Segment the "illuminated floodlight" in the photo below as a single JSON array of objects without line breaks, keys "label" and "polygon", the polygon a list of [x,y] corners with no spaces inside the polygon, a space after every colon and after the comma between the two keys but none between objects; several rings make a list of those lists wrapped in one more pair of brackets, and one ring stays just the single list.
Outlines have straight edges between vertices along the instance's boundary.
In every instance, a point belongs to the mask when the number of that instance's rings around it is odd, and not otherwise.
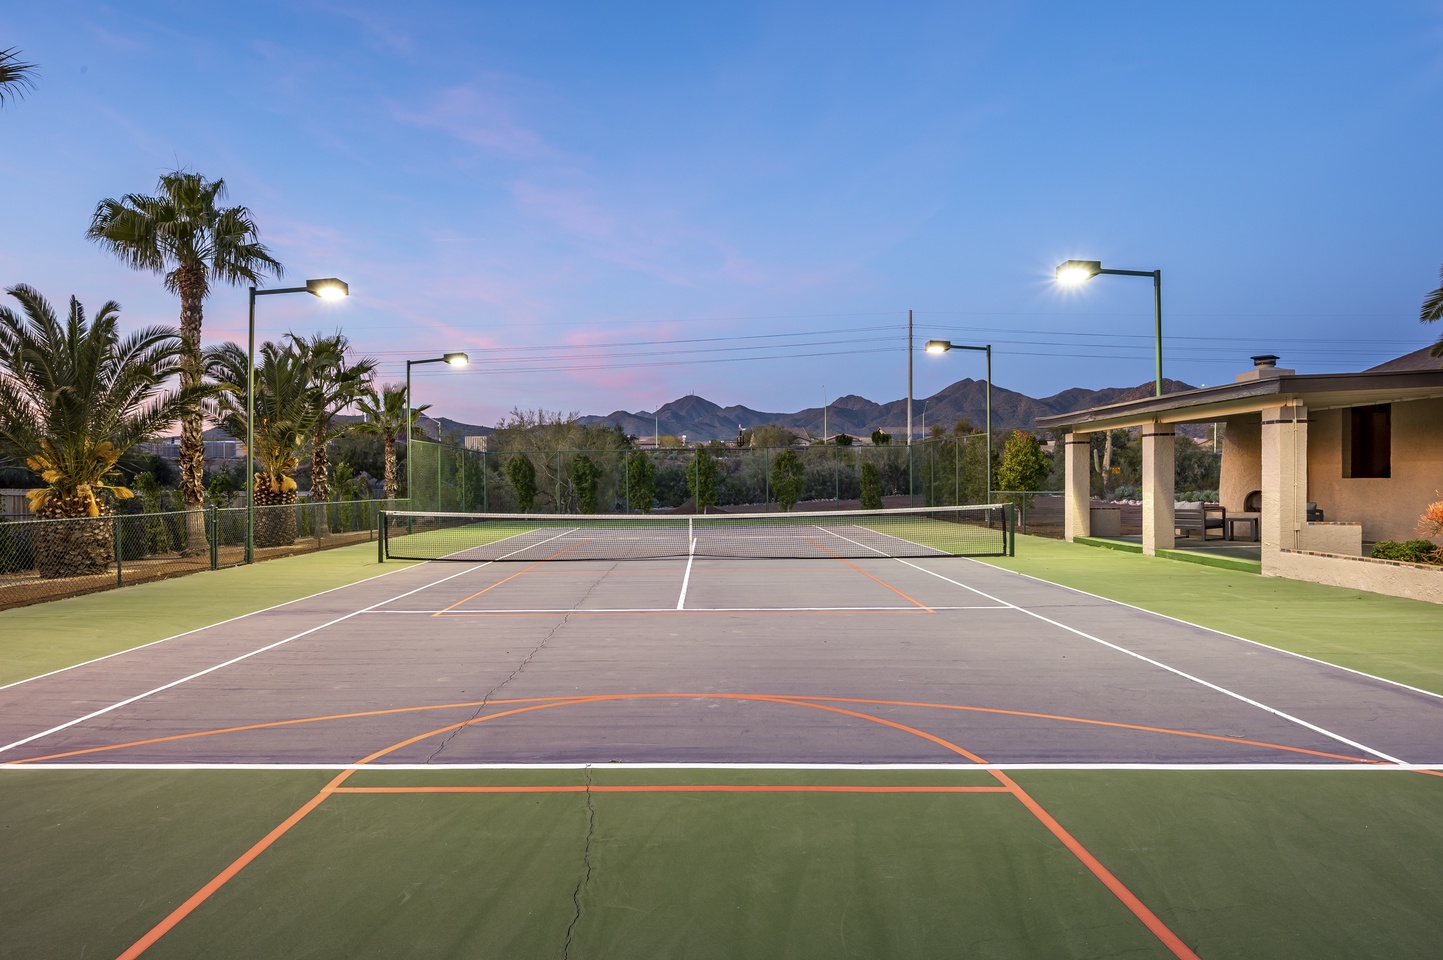
[{"label": "illuminated floodlight", "polygon": [[305,290],[320,298],[329,300],[347,297],[349,293],[348,284],[338,278],[307,279]]},{"label": "illuminated floodlight", "polygon": [[1059,282],[1070,284],[1076,284],[1084,282],[1099,274],[1102,270],[1100,261],[1080,260],[1067,260],[1056,268],[1056,277]]}]

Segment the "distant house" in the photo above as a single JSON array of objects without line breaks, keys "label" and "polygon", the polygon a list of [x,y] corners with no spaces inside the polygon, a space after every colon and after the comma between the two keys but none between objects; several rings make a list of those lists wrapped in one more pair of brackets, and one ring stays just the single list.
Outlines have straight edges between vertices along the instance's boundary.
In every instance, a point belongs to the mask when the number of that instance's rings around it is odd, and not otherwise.
[{"label": "distant house", "polygon": [[1398,565],[1363,560],[1365,543],[1412,539],[1419,515],[1443,491],[1443,362],[1424,349],[1359,373],[1303,375],[1276,366],[1277,356],[1255,356],[1254,367],[1227,384],[1086,409],[1036,421],[1040,428],[1066,432],[1066,538],[1089,535],[1090,433],[1119,428],[1141,428],[1143,445],[1143,551],[1149,554],[1175,545],[1173,453],[1177,425],[1224,423],[1219,497],[1228,517],[1256,517],[1264,573],[1443,602],[1443,568],[1400,572]]},{"label": "distant house", "polygon": [[482,452],[488,452],[489,436],[483,435],[468,435],[464,437],[464,445],[466,449]]}]

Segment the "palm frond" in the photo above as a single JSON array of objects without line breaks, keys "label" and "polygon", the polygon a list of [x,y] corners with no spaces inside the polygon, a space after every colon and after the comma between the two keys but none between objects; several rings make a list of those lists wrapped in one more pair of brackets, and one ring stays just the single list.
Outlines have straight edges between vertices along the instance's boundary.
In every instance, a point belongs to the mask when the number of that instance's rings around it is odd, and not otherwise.
[{"label": "palm frond", "polygon": [[[1432,322],[1443,319],[1443,283],[1439,288],[1427,295],[1422,305],[1420,313],[1420,322]],[[1440,281],[1443,281],[1443,268],[1440,268]]]},{"label": "palm frond", "polygon": [[26,91],[35,89],[36,65],[19,60],[19,48],[8,48],[0,51],[0,105],[4,104],[7,98],[21,99]]}]

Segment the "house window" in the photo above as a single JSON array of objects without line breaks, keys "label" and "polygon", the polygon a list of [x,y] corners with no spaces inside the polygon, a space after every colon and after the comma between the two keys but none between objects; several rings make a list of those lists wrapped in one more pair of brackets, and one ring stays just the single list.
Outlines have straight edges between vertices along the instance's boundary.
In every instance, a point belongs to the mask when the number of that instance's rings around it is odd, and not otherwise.
[{"label": "house window", "polygon": [[1391,474],[1391,404],[1350,407],[1344,420],[1343,455],[1344,476],[1354,478],[1389,478]]}]

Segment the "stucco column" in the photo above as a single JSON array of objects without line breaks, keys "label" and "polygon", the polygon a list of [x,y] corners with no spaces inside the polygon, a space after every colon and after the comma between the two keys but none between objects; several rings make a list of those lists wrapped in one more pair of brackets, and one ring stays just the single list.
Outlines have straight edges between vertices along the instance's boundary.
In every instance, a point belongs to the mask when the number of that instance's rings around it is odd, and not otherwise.
[{"label": "stucco column", "polygon": [[1301,548],[1306,518],[1307,482],[1307,410],[1302,404],[1263,409],[1261,419],[1261,478],[1262,506],[1260,522],[1261,557],[1264,574],[1269,573],[1282,548],[1295,549]]},{"label": "stucco column", "polygon": [[1155,422],[1143,427],[1142,444],[1143,554],[1155,556],[1157,549],[1170,549],[1175,545],[1174,508],[1175,478],[1175,434],[1172,426]]},{"label": "stucco column", "polygon": [[1064,439],[1065,495],[1064,536],[1067,541],[1072,541],[1076,537],[1086,537],[1090,535],[1090,433],[1068,433]]}]

